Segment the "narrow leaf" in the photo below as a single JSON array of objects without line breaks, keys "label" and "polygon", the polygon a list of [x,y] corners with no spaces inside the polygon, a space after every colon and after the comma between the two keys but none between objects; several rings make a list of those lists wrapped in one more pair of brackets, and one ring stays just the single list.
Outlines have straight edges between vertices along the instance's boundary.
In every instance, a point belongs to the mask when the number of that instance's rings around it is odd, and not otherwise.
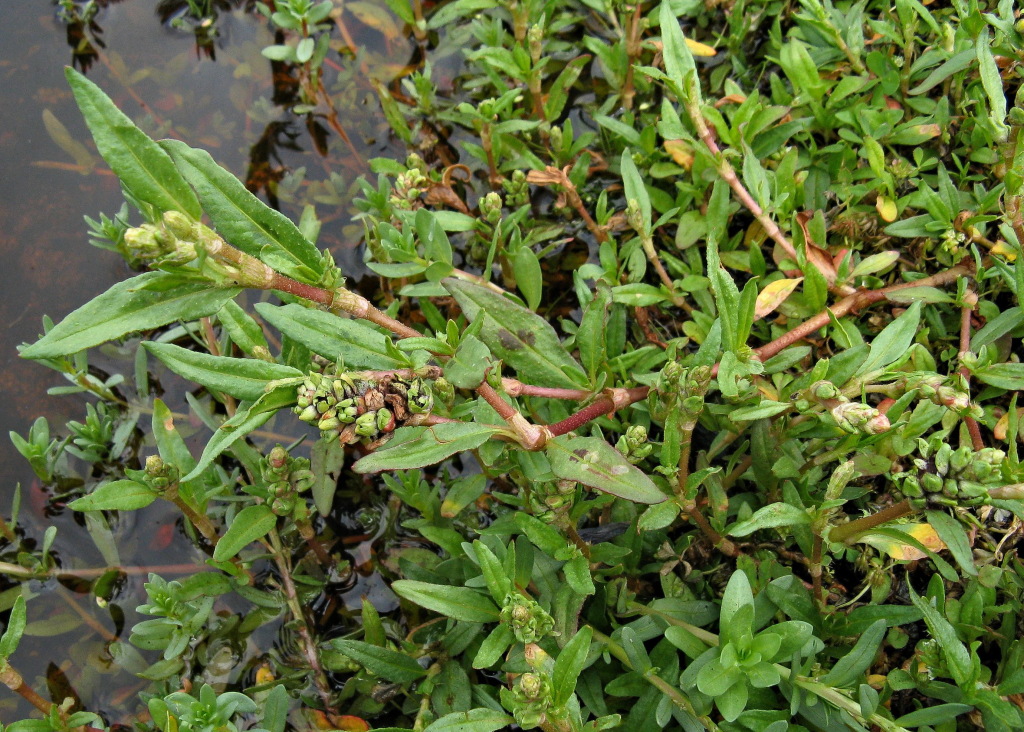
[{"label": "narrow leaf", "polygon": [[400,580],[392,583],[392,589],[401,597],[422,607],[426,608],[453,619],[474,622],[495,622],[499,616],[499,610],[488,597],[470,588],[434,584],[411,580]]},{"label": "narrow leaf", "polygon": [[165,151],[136,126],[121,112],[98,86],[80,73],[69,67],[65,71],[65,75],[101,155],[126,188],[138,199],[152,205],[162,212],[180,211],[197,220],[203,215],[200,203]]},{"label": "narrow leaf", "polygon": [[575,690],[577,681],[583,669],[589,653],[592,636],[592,629],[588,626],[583,626],[561,650],[556,660],[552,676],[552,693],[554,705],[560,707],[567,703]]},{"label": "narrow leaf", "polygon": [[868,357],[860,367],[855,375],[869,374],[884,368],[906,353],[913,341],[920,321],[921,309],[921,302],[915,302],[903,313],[883,329],[872,341]]},{"label": "narrow leaf", "polygon": [[91,493],[75,500],[68,504],[71,509],[78,511],[113,510],[134,510],[146,507],[156,500],[157,496],[149,487],[132,480],[119,480],[101,484]]},{"label": "narrow leaf", "polygon": [[268,251],[276,252],[275,265],[283,258],[296,264],[288,274],[295,274],[296,267],[303,266],[318,275],[322,273],[321,254],[317,247],[306,239],[292,221],[258,199],[232,174],[217,164],[207,151],[192,148],[180,141],[165,140],[161,144],[170,154],[178,169],[197,191],[204,210],[210,218],[215,229],[228,242],[244,252],[262,260]]},{"label": "narrow leaf", "polygon": [[761,290],[756,299],[755,319],[760,319],[771,313],[783,303],[802,281],[802,278],[785,278],[772,281]]},{"label": "narrow leaf", "polygon": [[760,508],[746,520],[738,523],[728,530],[727,534],[738,537],[747,536],[758,530],[801,525],[810,525],[811,517],[806,511],[786,503],[776,502]]},{"label": "narrow leaf", "polygon": [[23,594],[19,594],[13,605],[7,626],[0,640],[0,660],[6,661],[16,650],[24,633],[27,622],[26,602]]},{"label": "narrow leaf", "polygon": [[477,448],[498,431],[494,428],[486,425],[471,423],[444,423],[428,427],[403,427],[396,430],[386,446],[360,459],[353,467],[356,472],[363,473],[419,468],[438,463],[456,453]]},{"label": "narrow leaf", "polygon": [[412,658],[406,654],[360,641],[341,639],[330,640],[330,646],[361,664],[370,672],[382,678],[395,683],[407,683],[426,675],[426,671]]},{"label": "narrow leaf", "polygon": [[496,710],[485,708],[478,708],[463,712],[454,712],[443,716],[426,727],[423,732],[495,732],[509,727],[515,721],[511,716]]},{"label": "narrow leaf", "polygon": [[291,367],[258,359],[216,356],[179,347],[172,344],[147,342],[142,345],[171,370],[184,378],[209,388],[244,400],[255,401],[265,393],[265,388],[270,381],[303,376],[302,372]]},{"label": "narrow leaf", "polygon": [[229,560],[235,556],[250,543],[259,539],[268,534],[276,525],[277,517],[266,504],[247,506],[235,516],[226,532],[217,543],[214,552],[213,559],[217,561]]},{"label": "narrow leaf", "polygon": [[629,463],[621,453],[600,438],[569,438],[563,436],[549,442],[546,452],[551,464],[551,469],[557,477],[569,480],[574,480],[601,491],[638,503],[654,504],[666,501],[666,496],[640,469]]},{"label": "narrow leaf", "polygon": [[863,632],[852,649],[837,661],[831,670],[820,680],[825,684],[835,687],[841,687],[848,686],[858,681],[862,676],[872,665],[879,648],[888,630],[886,620],[879,619]]},{"label": "narrow leaf", "polygon": [[359,369],[389,369],[402,368],[406,365],[389,353],[387,346],[388,338],[372,327],[358,320],[341,318],[325,311],[306,308],[296,304],[277,306],[266,303],[259,303],[254,306],[259,315],[284,334],[327,359],[344,361],[345,367]]},{"label": "narrow leaf", "polygon": [[221,425],[216,431],[208,443],[194,469],[182,478],[182,482],[187,482],[203,473],[217,457],[232,446],[232,444],[262,426],[280,409],[291,406],[295,401],[295,389],[283,388],[263,395],[260,399],[246,408],[240,407],[236,414]]},{"label": "narrow leaf", "polygon": [[214,288],[207,282],[183,278],[179,275],[163,272],[147,272],[116,284],[105,292],[71,313],[36,343],[20,351],[23,357],[33,359],[52,358],[71,354],[123,336],[133,332],[153,329],[180,320],[187,321],[210,315],[218,311],[222,305],[240,292],[240,288]]}]

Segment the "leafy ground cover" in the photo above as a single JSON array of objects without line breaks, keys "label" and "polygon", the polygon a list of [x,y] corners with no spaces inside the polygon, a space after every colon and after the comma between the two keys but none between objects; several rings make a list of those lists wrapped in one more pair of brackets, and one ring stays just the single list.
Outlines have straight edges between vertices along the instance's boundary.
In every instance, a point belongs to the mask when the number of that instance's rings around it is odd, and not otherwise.
[{"label": "leafy ground cover", "polygon": [[[65,375],[88,399],[85,421],[54,430],[43,419],[13,441],[38,474],[87,524],[104,558],[114,556],[124,517],[162,502],[177,510],[192,547],[174,578],[151,574],[141,597],[124,592],[126,569],[114,563],[90,576],[52,553],[56,533],[26,537],[13,513],[3,525],[7,608],[0,679],[46,716],[8,725],[25,731],[127,725],[160,730],[284,729],[545,730],[1021,729],[1024,652],[1020,639],[1024,569],[1016,554],[1024,510],[1024,476],[1018,459],[1021,313],[1024,161],[1021,21],[1014,3],[701,3],[514,2],[459,0],[433,8],[389,2],[387,16],[422,44],[422,61],[395,84],[374,86],[393,135],[409,152],[403,160],[371,159],[354,204],[375,289],[357,291],[318,241],[317,186],[283,178],[271,189],[311,203],[293,223],[188,141],[152,139],[81,73],[67,77],[100,154],[123,184],[127,206],[90,224],[93,242],[122,255],[140,271],[55,324],[20,354]],[[16,669],[36,583],[71,578],[110,615],[99,658],[146,681],[113,712],[100,715],[50,684],[48,699]],[[280,33],[263,54],[293,81],[293,106],[328,155],[351,146],[333,98],[335,35],[351,5],[285,0],[257,8]],[[348,607],[339,588],[353,573],[342,510],[357,513],[388,595]],[[127,373],[98,376],[88,354],[111,341],[133,356]],[[194,2],[178,21],[204,42],[216,38],[216,7]],[[459,55],[455,94],[439,86],[430,59]],[[188,415],[171,410],[172,389],[187,393]],[[197,438],[182,433],[191,416],[206,428]],[[74,21],[93,4],[63,3]],[[145,617],[127,628],[123,605]]]}]

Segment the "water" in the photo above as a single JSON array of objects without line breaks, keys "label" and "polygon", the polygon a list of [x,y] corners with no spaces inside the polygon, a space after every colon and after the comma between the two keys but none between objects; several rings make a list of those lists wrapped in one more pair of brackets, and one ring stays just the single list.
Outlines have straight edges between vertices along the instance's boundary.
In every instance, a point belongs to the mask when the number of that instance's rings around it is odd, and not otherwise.
[{"label": "water", "polygon": [[[10,429],[26,435],[34,418],[45,415],[56,430],[69,419],[83,420],[85,400],[80,396],[48,397],[47,388],[68,384],[59,373],[17,357],[15,345],[37,339],[44,314],[57,320],[131,273],[118,255],[89,246],[82,217],[117,213],[122,197],[116,180],[97,156],[64,79],[63,68],[73,60],[67,29],[50,0],[9,0],[0,4],[0,110],[0,248],[6,275],[0,306],[0,386],[4,407],[0,412],[0,515],[9,516],[16,485],[21,484],[22,507],[18,526],[36,543],[50,525],[58,528],[54,549],[62,568],[88,569],[116,563],[138,567],[111,590],[109,604],[97,605],[84,578],[30,583],[29,631],[13,661],[31,685],[48,698],[76,697],[88,709],[103,713],[110,722],[127,722],[144,682],[112,666],[106,643],[136,623],[146,568],[155,565],[201,566],[203,558],[180,534],[176,509],[165,503],[121,517],[110,528],[120,557],[96,547],[79,516],[51,504],[50,497],[5,436]],[[238,8],[221,11],[213,54],[198,51],[193,35],[160,23],[157,2],[129,0],[107,4],[96,17],[104,45],[87,72],[140,127],[156,136],[177,138],[209,150],[220,163],[248,182],[262,186],[285,172],[306,167],[306,187],[320,186],[318,213],[325,224],[321,237],[346,272],[362,272],[355,246],[362,228],[352,223],[349,207],[352,183],[363,167],[328,133],[331,146],[326,156],[314,151],[308,127],[270,100],[280,100],[283,92],[260,48],[275,42],[262,17]],[[392,152],[375,94],[364,76],[345,91],[344,123],[362,160]],[[387,81],[414,52],[405,38],[384,39],[377,30],[349,21],[355,44],[379,48],[379,78]],[[32,709],[10,692],[0,688],[0,723],[22,718]],[[357,577],[344,604],[357,606],[359,593],[378,594],[379,574]],[[94,348],[90,362],[97,367],[124,360],[124,354]],[[335,76],[358,62],[332,54]],[[300,210],[283,195],[282,210],[296,218]],[[336,193],[321,183],[335,174]],[[177,397],[170,407],[186,412],[184,401]]]}]

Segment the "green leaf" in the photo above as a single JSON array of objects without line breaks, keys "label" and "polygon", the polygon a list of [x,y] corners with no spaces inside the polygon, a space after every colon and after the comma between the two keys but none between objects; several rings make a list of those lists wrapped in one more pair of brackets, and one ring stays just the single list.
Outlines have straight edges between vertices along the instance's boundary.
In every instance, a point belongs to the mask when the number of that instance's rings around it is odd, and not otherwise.
[{"label": "green leaf", "polygon": [[148,342],[141,344],[172,371],[186,379],[216,391],[222,392],[243,400],[254,401],[261,397],[270,381],[304,376],[302,372],[289,366],[257,359],[216,356],[179,347],[172,344]]},{"label": "green leaf", "polygon": [[498,620],[499,610],[488,597],[470,588],[434,584],[411,580],[400,580],[392,583],[392,589],[401,597],[420,606],[434,611],[452,619],[473,622],[494,622]]},{"label": "green leaf", "polygon": [[153,329],[179,320],[188,321],[213,314],[240,292],[240,288],[217,288],[204,281],[183,278],[179,275],[163,272],[147,272],[116,284],[103,293],[71,313],[37,342],[21,351],[21,357],[33,359],[53,358],[71,354],[126,335],[133,332]]},{"label": "green leaf", "polygon": [[316,442],[311,451],[311,468],[316,479],[311,488],[312,496],[318,512],[324,517],[330,514],[334,496],[337,488],[338,474],[344,463],[345,451],[336,439],[321,439]]},{"label": "green leaf", "polygon": [[261,728],[269,732],[285,732],[288,712],[291,705],[291,699],[284,684],[277,684],[267,694],[263,702],[263,712]]},{"label": "green leaf", "polygon": [[493,599],[498,603],[504,603],[505,599],[513,590],[511,581],[504,571],[501,563],[494,554],[484,543],[476,539],[473,543],[473,548],[484,578]]},{"label": "green leaf", "polygon": [[454,387],[466,389],[473,389],[480,385],[491,365],[490,351],[485,344],[473,335],[466,335],[462,339],[454,354],[444,366],[444,376]]},{"label": "green leaf", "polygon": [[1002,78],[989,43],[989,30],[987,24],[982,30],[976,42],[976,48],[982,85],[988,98],[990,110],[989,118],[1001,141],[1005,138],[1007,131],[1005,120],[1007,112],[1006,99]]},{"label": "green leaf", "polygon": [[361,664],[370,672],[386,680],[400,684],[413,681],[426,675],[426,671],[409,655],[393,650],[354,640],[334,639],[329,642],[330,646]]},{"label": "green leaf", "polygon": [[654,504],[665,501],[667,497],[640,469],[629,463],[621,453],[602,439],[581,437],[573,438],[562,436],[548,442],[546,454],[550,461],[552,472],[559,478],[577,481],[593,488],[638,503]]},{"label": "green leaf", "polygon": [[543,276],[540,263],[536,255],[532,249],[526,246],[522,246],[515,251],[512,257],[512,266],[517,286],[522,293],[530,310],[536,310],[541,301],[543,289]]},{"label": "green leaf", "polygon": [[874,622],[861,635],[852,649],[838,660],[830,671],[819,680],[832,687],[843,687],[848,686],[860,680],[863,675],[872,665],[887,631],[887,624],[885,620],[879,619]]},{"label": "green leaf", "polygon": [[975,333],[970,342],[970,350],[977,352],[984,346],[994,342],[1006,334],[1020,327],[1024,321],[1021,306],[1015,306],[1002,312],[997,316],[989,320],[980,330]]},{"label": "green leaf", "polygon": [[347,368],[360,369],[391,369],[402,368],[408,365],[395,358],[387,348],[388,337],[369,325],[358,320],[341,318],[325,311],[306,308],[296,304],[277,306],[266,303],[259,303],[254,306],[259,315],[284,334],[327,359],[343,361]]},{"label": "green leaf", "polygon": [[181,211],[197,221],[202,215],[200,203],[165,151],[137,127],[113,103],[97,85],[69,66],[65,71],[65,75],[101,155],[131,194],[140,201],[150,204],[161,212]]},{"label": "green leaf", "polygon": [[665,501],[661,503],[653,505],[646,509],[639,519],[637,527],[639,531],[649,531],[662,529],[672,524],[679,514],[680,510],[679,506],[675,502]]},{"label": "green leaf", "polygon": [[592,383],[600,369],[604,368],[607,361],[607,347],[606,332],[609,320],[610,290],[606,283],[598,282],[595,289],[594,296],[585,308],[580,325],[576,335],[576,344],[579,350],[580,359]]},{"label": "green leaf", "polygon": [[731,627],[734,619],[743,607],[749,606],[753,607],[754,600],[752,591],[746,573],[740,569],[732,573],[722,598],[722,605],[720,619],[720,626],[724,632],[727,628],[741,632],[745,629]]},{"label": "green leaf", "polygon": [[978,53],[973,46],[959,52],[931,71],[923,81],[915,87],[909,90],[908,95],[918,95],[927,92],[954,74],[967,69],[976,59]]},{"label": "green leaf", "polygon": [[652,220],[650,199],[642,177],[639,172],[632,158],[632,151],[627,147],[623,152],[620,159],[620,169],[627,202],[633,200],[637,201],[641,215],[643,230],[637,233],[644,237],[650,237]]},{"label": "green leaf", "polygon": [[758,530],[789,526],[808,525],[812,522],[810,515],[804,510],[786,503],[778,502],[762,507],[747,519],[736,524],[727,531],[729,535],[740,537],[749,535]]},{"label": "green leaf", "polygon": [[101,484],[91,493],[75,500],[68,504],[71,509],[78,511],[113,510],[134,510],[146,507],[157,499],[157,495],[149,487],[135,481],[124,479]]},{"label": "green leaf", "polygon": [[733,422],[750,421],[770,417],[792,408],[792,403],[778,402],[767,399],[763,399],[757,404],[729,411],[729,417]]},{"label": "green leaf", "polygon": [[492,667],[498,661],[501,656],[515,640],[512,630],[505,623],[498,623],[480,646],[472,662],[472,668],[481,669]]},{"label": "green leaf", "polygon": [[235,516],[227,530],[217,543],[214,552],[213,559],[217,561],[230,560],[249,544],[267,535],[276,525],[277,517],[266,504],[259,504],[245,507]]},{"label": "green leaf", "polygon": [[993,364],[973,372],[974,377],[984,383],[995,387],[1014,391],[1024,389],[1024,363],[1007,362]]},{"label": "green leaf", "polygon": [[438,719],[426,727],[423,732],[494,732],[508,727],[513,724],[515,720],[505,713],[487,708],[478,708],[463,712],[453,712]]},{"label": "green leaf", "polygon": [[946,703],[920,709],[897,718],[893,723],[902,727],[917,727],[927,725],[935,725],[946,722],[974,709],[973,705],[958,703]]},{"label": "green leaf", "polygon": [[321,254],[318,248],[304,237],[292,221],[257,198],[232,174],[218,165],[206,151],[192,148],[180,141],[166,140],[160,143],[170,154],[178,168],[198,194],[204,209],[217,232],[229,243],[244,252],[263,261],[271,252],[274,256],[272,264],[277,270],[283,262],[292,262],[291,266],[284,267],[285,273],[293,276],[300,275],[299,267],[305,267],[317,276],[322,274]]},{"label": "green leaf", "polygon": [[[672,8],[672,3],[662,2],[659,11],[659,22],[662,34],[663,54],[665,70],[670,79],[681,89],[687,90],[687,84],[690,77],[695,83],[697,74],[693,57],[683,35],[676,15]],[[699,86],[694,85],[698,97],[687,101],[694,104],[700,104]]]},{"label": "green leaf", "polygon": [[363,457],[354,464],[353,469],[358,473],[365,473],[418,468],[436,464],[456,453],[477,448],[498,432],[496,428],[481,424],[452,422],[425,427],[402,427],[395,431],[392,438],[385,447]]},{"label": "green leaf", "polygon": [[577,388],[587,384],[587,379],[578,363],[566,352],[552,326],[537,314],[484,287],[449,277],[441,283],[455,297],[468,320],[475,322],[479,317],[484,320],[479,336],[494,355],[516,370],[523,381],[564,388]]},{"label": "green leaf", "polygon": [[938,536],[944,543],[963,572],[971,576],[978,576],[978,571],[975,566],[973,554],[963,526],[956,520],[943,511],[931,510],[925,512],[927,521],[935,530]]},{"label": "green leaf", "polygon": [[722,328],[723,346],[725,350],[734,352],[744,344],[739,342],[738,322],[741,316],[740,309],[740,294],[734,280],[721,264],[717,243],[710,242],[707,251],[707,269],[712,291],[714,295]]},{"label": "green leaf", "polygon": [[152,431],[160,456],[165,462],[174,466],[183,474],[187,473],[195,467],[195,460],[182,437],[175,427],[172,412],[161,399],[155,399],[153,404]]},{"label": "green leaf", "polygon": [[923,598],[916,593],[911,584],[907,583],[907,587],[912,601],[921,613],[931,635],[938,643],[952,677],[961,688],[973,688],[973,671],[970,653],[960,640],[952,624],[942,616],[929,599]]},{"label": "green leaf", "polygon": [[182,478],[182,482],[187,482],[201,475],[212,463],[217,458],[235,442],[262,426],[279,410],[295,404],[295,390],[291,388],[282,388],[263,395],[255,402],[247,407],[241,404],[235,415],[223,423],[215,432],[193,470]]},{"label": "green leaf", "polygon": [[219,322],[227,332],[232,342],[248,355],[252,355],[257,347],[267,349],[268,345],[260,325],[240,306],[234,300],[227,301],[217,314]]},{"label": "green leaf", "polygon": [[26,602],[23,595],[19,594],[15,601],[10,614],[6,628],[0,640],[0,660],[5,661],[15,652],[24,633],[27,622]]},{"label": "green leaf", "polygon": [[905,354],[914,340],[920,320],[922,306],[920,302],[915,302],[903,313],[883,329],[872,341],[869,354],[855,374],[857,376],[868,374],[881,370]]},{"label": "green leaf", "polygon": [[583,626],[561,650],[556,660],[552,674],[552,701],[555,706],[560,707],[568,703],[575,690],[578,678],[582,672],[589,653],[592,637],[592,629],[588,626]]}]

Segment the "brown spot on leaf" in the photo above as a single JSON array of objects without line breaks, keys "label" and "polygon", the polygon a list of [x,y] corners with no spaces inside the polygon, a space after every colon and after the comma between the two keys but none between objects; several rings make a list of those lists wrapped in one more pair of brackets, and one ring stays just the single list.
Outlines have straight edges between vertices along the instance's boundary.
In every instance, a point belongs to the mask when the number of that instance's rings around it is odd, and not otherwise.
[{"label": "brown spot on leaf", "polygon": [[514,335],[506,329],[500,328],[497,333],[498,339],[503,347],[509,350],[518,350],[522,349],[522,342]]},{"label": "brown spot on leaf", "polygon": [[530,346],[534,345],[535,341],[535,337],[534,333],[524,329],[520,329],[517,333],[520,340],[524,343]]}]

